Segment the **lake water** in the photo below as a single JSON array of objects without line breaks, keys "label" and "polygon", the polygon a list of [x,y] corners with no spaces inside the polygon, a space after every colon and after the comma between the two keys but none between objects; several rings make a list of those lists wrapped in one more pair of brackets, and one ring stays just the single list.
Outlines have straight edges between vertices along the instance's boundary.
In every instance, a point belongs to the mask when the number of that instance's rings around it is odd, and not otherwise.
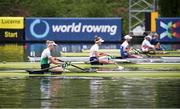
[{"label": "lake water", "polygon": [[[133,108],[131,107],[138,108],[180,108],[180,78],[107,78],[85,77],[62,77],[0,77],[0,108],[50,108]],[[0,45],[0,62],[5,61],[27,61],[27,56],[40,56],[42,50],[46,47],[45,44],[35,43],[29,43],[25,44],[4,44]],[[53,53],[54,56],[60,56],[60,51],[69,52],[81,52],[82,49],[89,49],[92,44],[60,44],[57,48]],[[116,44],[103,44],[101,48],[106,49],[118,49],[120,45]],[[165,45],[166,50],[180,49],[180,45]],[[138,47],[139,45],[134,46]]]},{"label": "lake water", "polygon": [[[28,61],[27,57],[30,56],[40,56],[44,48],[45,50],[46,46],[46,45],[42,43],[27,43],[23,44],[1,44],[0,47],[0,62],[5,61]],[[92,43],[85,44],[73,43],[59,43],[57,48],[53,51],[52,55],[55,56],[60,56],[60,51],[65,52],[81,52],[83,50],[90,49],[90,47],[94,44]],[[119,49],[120,45],[119,44],[115,44],[111,43],[112,44],[106,43],[105,43],[99,48],[102,49]],[[167,45],[162,45],[165,50],[173,50],[180,49],[180,44],[165,44]],[[132,45],[136,48],[140,48],[140,45]]]},{"label": "lake water", "polygon": [[0,108],[44,108],[105,108],[133,108],[131,107],[138,108],[180,108],[180,79],[174,78],[100,78],[82,77],[78,78],[74,77],[21,77],[8,77],[6,78],[0,77]]}]

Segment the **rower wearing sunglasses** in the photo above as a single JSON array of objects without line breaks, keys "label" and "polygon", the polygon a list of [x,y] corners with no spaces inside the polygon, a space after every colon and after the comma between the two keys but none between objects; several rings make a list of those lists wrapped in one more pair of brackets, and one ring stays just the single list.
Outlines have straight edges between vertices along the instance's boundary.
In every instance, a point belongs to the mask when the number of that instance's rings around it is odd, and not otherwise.
[{"label": "rower wearing sunglasses", "polygon": [[91,65],[101,65],[110,63],[110,60],[108,54],[100,52],[99,53],[99,48],[100,46],[104,41],[101,37],[97,36],[95,36],[94,42],[95,42],[93,46],[90,48],[90,52],[89,57],[90,55],[90,61]]}]

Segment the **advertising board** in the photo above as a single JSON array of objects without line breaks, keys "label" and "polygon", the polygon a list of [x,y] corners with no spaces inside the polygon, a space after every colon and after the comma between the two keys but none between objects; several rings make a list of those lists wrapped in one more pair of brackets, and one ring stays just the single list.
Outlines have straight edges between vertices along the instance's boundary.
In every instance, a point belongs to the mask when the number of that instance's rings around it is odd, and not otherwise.
[{"label": "advertising board", "polygon": [[64,41],[79,41],[77,42],[86,41],[92,41],[94,40],[94,36],[97,35],[101,36],[106,42],[113,42],[117,41],[117,42],[121,40],[121,36],[122,26],[121,18],[26,18],[25,21],[25,39],[28,41],[41,41],[45,40]]}]

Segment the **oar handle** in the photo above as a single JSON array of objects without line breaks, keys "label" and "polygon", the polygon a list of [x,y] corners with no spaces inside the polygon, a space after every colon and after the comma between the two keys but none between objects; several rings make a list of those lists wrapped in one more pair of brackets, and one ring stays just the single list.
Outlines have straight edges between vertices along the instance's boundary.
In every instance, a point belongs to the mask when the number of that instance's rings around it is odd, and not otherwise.
[{"label": "oar handle", "polygon": [[60,59],[56,59],[61,62],[66,62]]}]

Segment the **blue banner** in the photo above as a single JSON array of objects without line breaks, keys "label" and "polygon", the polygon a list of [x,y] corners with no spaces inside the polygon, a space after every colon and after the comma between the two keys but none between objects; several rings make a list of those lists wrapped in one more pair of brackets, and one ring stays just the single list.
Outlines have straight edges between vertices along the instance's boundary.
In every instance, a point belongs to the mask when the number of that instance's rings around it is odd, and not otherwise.
[{"label": "blue banner", "polygon": [[156,20],[157,30],[156,32],[159,34],[159,41],[162,42],[180,42],[180,18],[159,18]]},{"label": "blue banner", "polygon": [[45,40],[64,41],[92,41],[94,40],[94,36],[97,35],[101,36],[106,42],[116,42],[121,40],[122,25],[121,18],[26,18],[25,21],[25,40],[28,41],[41,41]]}]

